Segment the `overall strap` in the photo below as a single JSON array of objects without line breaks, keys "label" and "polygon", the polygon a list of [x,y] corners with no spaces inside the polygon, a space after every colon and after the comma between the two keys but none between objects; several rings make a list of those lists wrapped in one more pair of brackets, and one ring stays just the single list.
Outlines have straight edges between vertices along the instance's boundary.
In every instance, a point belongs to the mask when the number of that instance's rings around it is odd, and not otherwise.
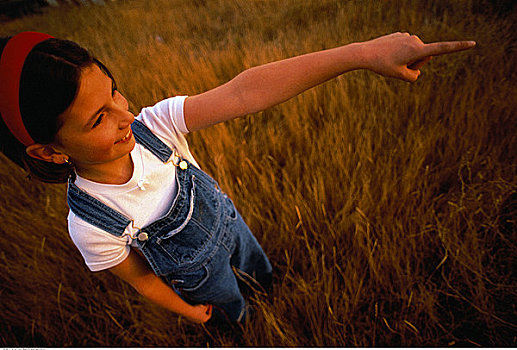
[{"label": "overall strap", "polygon": [[163,162],[167,162],[170,158],[173,153],[173,150],[165,144],[155,135],[152,132],[148,127],[141,122],[136,119],[131,126],[136,142],[141,144]]},{"label": "overall strap", "polygon": [[68,185],[67,200],[70,210],[83,220],[107,232],[119,237],[123,235],[126,228],[132,221],[124,215],[106,205],[99,200],[93,197],[78,187],[73,182],[69,181]]},{"label": "overall strap", "polygon": [[[70,210],[81,219],[107,232],[119,237],[123,235],[126,228],[132,220],[124,215],[106,205],[99,200],[93,197],[81,189],[70,180],[68,184],[67,200]],[[166,145],[156,136],[152,132],[149,128],[136,119],[131,126],[136,141],[147,149],[163,162],[168,161],[174,151]]]}]

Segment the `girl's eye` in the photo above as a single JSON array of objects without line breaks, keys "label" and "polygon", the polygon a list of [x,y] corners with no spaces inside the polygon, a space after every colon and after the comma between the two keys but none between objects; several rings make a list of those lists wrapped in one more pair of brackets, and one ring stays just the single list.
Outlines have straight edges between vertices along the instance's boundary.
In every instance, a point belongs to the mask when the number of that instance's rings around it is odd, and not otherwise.
[{"label": "girl's eye", "polygon": [[98,126],[102,121],[104,115],[102,113],[95,122],[92,127],[92,129]]},{"label": "girl's eye", "polygon": [[[102,121],[104,116],[104,114],[101,114],[95,122],[92,127],[92,129],[97,127]],[[115,92],[117,91],[117,86],[114,80],[112,80],[112,96],[115,96]]]},{"label": "girl's eye", "polygon": [[117,86],[115,82],[114,81],[113,79],[112,82],[112,96],[114,96],[116,91],[117,91]]}]

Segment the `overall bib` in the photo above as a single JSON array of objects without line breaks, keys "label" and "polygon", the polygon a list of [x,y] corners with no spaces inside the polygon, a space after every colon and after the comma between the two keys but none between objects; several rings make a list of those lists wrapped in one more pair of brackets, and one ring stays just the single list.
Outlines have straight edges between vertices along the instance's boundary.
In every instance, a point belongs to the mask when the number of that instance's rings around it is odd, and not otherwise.
[{"label": "overall bib", "polygon": [[[165,216],[139,230],[135,235],[138,248],[144,255],[155,274],[165,281],[187,301],[194,304],[209,303],[218,306],[223,309],[230,320],[236,322],[241,321],[245,313],[245,301],[239,289],[236,275],[249,277],[265,286],[271,282],[272,268],[269,260],[228,196],[221,191],[216,181],[207,174],[183,158],[179,158],[176,169],[177,194],[170,208]],[[70,210],[83,220],[109,233],[119,237],[125,235],[124,231],[132,220],[93,197],[69,181],[67,199]],[[134,121],[132,128],[136,141],[150,151],[163,162],[169,161],[175,152],[162,142],[142,122]]]}]

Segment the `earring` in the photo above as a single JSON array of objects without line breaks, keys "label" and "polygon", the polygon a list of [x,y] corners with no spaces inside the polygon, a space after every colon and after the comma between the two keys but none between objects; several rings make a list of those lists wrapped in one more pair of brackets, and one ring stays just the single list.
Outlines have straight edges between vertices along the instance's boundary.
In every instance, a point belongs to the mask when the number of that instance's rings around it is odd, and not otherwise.
[{"label": "earring", "polygon": [[64,162],[68,165],[69,165],[70,167],[71,163],[68,158],[64,158]]}]

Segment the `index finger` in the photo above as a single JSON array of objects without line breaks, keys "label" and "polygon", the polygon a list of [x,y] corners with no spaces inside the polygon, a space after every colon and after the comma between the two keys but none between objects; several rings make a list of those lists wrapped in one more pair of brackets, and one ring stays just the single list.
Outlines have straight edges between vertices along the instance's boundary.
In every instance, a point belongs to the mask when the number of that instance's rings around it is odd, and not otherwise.
[{"label": "index finger", "polygon": [[434,56],[456,52],[466,50],[472,48],[476,45],[476,41],[450,41],[448,42],[437,42],[433,43],[425,44],[424,43],[425,47],[424,51],[426,56]]}]

